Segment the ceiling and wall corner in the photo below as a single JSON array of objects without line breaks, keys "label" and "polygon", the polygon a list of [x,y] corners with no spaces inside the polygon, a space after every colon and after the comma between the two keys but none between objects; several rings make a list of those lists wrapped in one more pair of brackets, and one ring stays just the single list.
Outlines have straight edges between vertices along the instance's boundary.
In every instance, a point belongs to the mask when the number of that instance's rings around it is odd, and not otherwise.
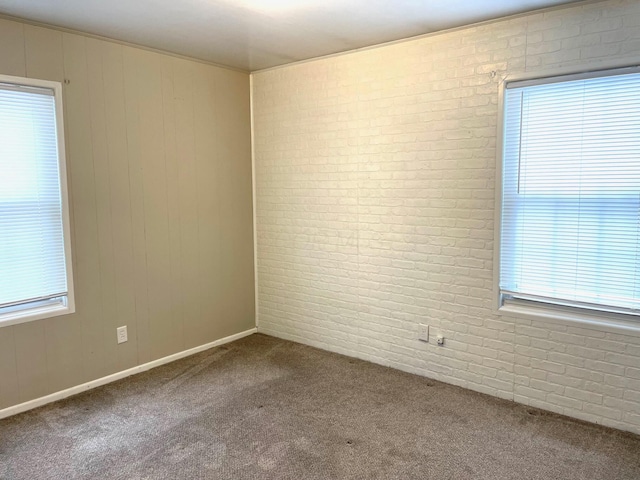
[{"label": "ceiling and wall corner", "polygon": [[254,71],[294,62],[366,47],[543,8],[573,3],[581,0],[453,0],[437,2],[420,0],[404,0],[396,2],[361,0],[209,0],[185,0],[178,2],[167,0],[111,0],[107,2],[96,0],[0,0],[0,14],[135,44],[245,71]]},{"label": "ceiling and wall corner", "polygon": [[[640,432],[638,357],[640,338],[566,327],[549,328],[526,319],[497,320],[488,309],[494,185],[496,91],[492,74],[591,63],[638,54],[640,4],[627,0],[450,0],[442,11],[425,10],[425,1],[406,1],[387,6],[361,0],[349,2],[348,9],[334,1],[289,11],[248,10],[246,3],[217,1],[114,0],[108,4],[95,0],[0,0],[0,14],[112,39],[245,71],[263,71],[252,76],[58,31],[0,20],[0,53],[15,61],[15,74],[62,80],[71,71],[67,108],[77,177],[87,181],[76,181],[76,256],[82,260],[86,288],[85,313],[53,323],[35,323],[0,331],[1,407],[45,395],[188,347],[232,333],[253,318],[250,254],[250,232],[259,244],[260,330],[523,403],[625,430]],[[153,168],[157,147],[170,153],[169,169],[187,168],[189,175],[179,189],[193,207],[179,210],[189,220],[183,225],[186,240],[203,245],[207,262],[199,262],[197,249],[185,249],[192,261],[180,264],[180,255],[165,255],[178,242],[169,234],[159,245],[144,238],[143,203],[167,205],[164,175]],[[156,281],[173,266],[184,269],[195,284],[199,268],[214,272],[223,263],[236,285],[247,286],[239,302],[220,289],[222,275],[207,276],[214,286],[200,289],[201,316],[186,298],[185,325],[172,321],[170,285]],[[114,291],[126,295],[128,314],[139,323],[140,349],[131,342],[117,358],[112,344],[113,306],[99,307]],[[109,182],[131,189],[132,235],[117,237],[127,250],[111,246],[108,209],[121,207],[122,195],[107,196]],[[115,178],[93,174],[91,154],[98,168],[104,168],[104,144],[125,149],[123,141],[140,137],[144,148],[139,159],[137,143],[130,149],[132,181],[114,167]],[[458,228],[474,230],[479,236],[459,242],[460,251],[439,251],[421,265],[421,258],[399,261],[393,255],[414,245],[441,248],[431,240],[458,241]],[[447,337],[447,351],[417,350],[413,327],[426,318]],[[437,267],[460,261],[458,277],[473,283],[450,293]],[[162,119],[175,126],[190,159],[186,166],[173,145],[154,141],[166,137]],[[336,201],[339,215],[313,216],[301,206],[317,206],[317,199]],[[146,302],[145,250],[150,250],[150,308],[137,320],[136,299]],[[393,45],[270,71],[266,69],[395,41]],[[111,249],[122,254],[114,272],[94,267]],[[240,215],[221,208],[207,178],[218,181],[225,206],[241,207]],[[219,238],[213,225],[226,222],[241,241]],[[456,27],[547,7],[555,8],[465,28]],[[151,226],[160,230],[169,212],[149,210]],[[239,322],[215,325],[209,318],[227,318],[240,305]],[[256,161],[249,167],[250,133],[255,133]],[[397,218],[405,223],[396,231],[376,231],[377,226],[393,225]],[[440,233],[424,226],[426,219],[443,222]],[[437,199],[448,195],[458,202],[453,209]],[[192,110],[199,116],[195,126],[183,121]],[[238,276],[232,259],[243,258],[242,276]],[[357,299],[326,300],[351,293],[355,285]],[[101,112],[115,110],[104,128]],[[142,121],[120,122],[143,111]],[[211,142],[209,124],[222,133]],[[189,187],[194,178],[204,199]],[[211,97],[208,102],[193,101],[200,93]],[[249,232],[257,203],[262,209]],[[163,115],[155,115],[165,99],[168,103]],[[441,81],[448,68],[455,81]],[[223,254],[239,246],[244,254]],[[392,282],[375,273],[384,268]],[[109,290],[93,287],[105,279]],[[209,177],[189,166],[202,165]],[[89,139],[84,129],[97,124]],[[215,167],[209,159],[225,160]],[[208,229],[196,234],[198,224]],[[442,35],[424,35],[447,29]]]}]

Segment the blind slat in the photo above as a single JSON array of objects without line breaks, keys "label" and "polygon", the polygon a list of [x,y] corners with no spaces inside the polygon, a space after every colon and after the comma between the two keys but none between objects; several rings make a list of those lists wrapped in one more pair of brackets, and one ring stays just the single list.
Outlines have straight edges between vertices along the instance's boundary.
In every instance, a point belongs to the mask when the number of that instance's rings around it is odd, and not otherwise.
[{"label": "blind slat", "polygon": [[605,77],[560,81],[556,77],[552,83],[520,83],[505,90],[502,230],[500,264],[500,291],[505,296],[575,306],[596,305],[605,310],[634,312],[640,309],[640,250],[637,243],[640,238],[640,72],[615,74],[608,72]]},{"label": "blind slat", "polygon": [[0,85],[0,308],[67,295],[63,226],[56,125],[55,99],[50,90],[38,88],[22,88]]}]

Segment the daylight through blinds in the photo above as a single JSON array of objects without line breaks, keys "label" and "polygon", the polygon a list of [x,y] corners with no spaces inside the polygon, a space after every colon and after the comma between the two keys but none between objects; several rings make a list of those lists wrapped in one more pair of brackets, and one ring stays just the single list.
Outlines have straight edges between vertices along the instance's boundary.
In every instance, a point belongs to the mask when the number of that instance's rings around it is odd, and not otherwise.
[{"label": "daylight through blinds", "polygon": [[57,139],[55,102],[52,91],[45,89],[13,87],[0,84],[0,307],[6,308],[66,295],[67,291]]},{"label": "daylight through blinds", "polygon": [[500,288],[504,296],[569,305],[584,305],[606,310],[633,311],[640,307],[640,252],[638,247],[640,234],[640,73],[625,73],[598,77],[506,88],[505,95],[503,189]]}]

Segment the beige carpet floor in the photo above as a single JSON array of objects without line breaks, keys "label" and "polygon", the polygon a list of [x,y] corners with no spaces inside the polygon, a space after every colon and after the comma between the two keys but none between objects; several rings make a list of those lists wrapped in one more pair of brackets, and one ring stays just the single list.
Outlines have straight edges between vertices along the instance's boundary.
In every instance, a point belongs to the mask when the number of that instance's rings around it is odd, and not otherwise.
[{"label": "beige carpet floor", "polygon": [[562,417],[387,368],[262,335],[254,335],[238,341],[17,416],[0,421],[0,478],[5,479],[448,479],[497,480],[501,479],[640,480],[640,437]]}]

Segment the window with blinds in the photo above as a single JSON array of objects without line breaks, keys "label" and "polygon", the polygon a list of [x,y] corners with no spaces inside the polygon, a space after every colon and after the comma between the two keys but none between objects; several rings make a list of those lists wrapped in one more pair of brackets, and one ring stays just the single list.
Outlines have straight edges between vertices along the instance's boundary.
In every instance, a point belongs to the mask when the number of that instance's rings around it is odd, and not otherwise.
[{"label": "window with blinds", "polygon": [[499,285],[502,303],[530,302],[637,315],[640,311],[640,74],[637,68],[506,84],[504,99],[502,205]]},{"label": "window with blinds", "polygon": [[69,260],[68,217],[64,173],[64,150],[59,129],[62,124],[60,97],[60,85],[56,83],[0,76],[0,325],[72,312],[73,304],[70,289],[71,264]]}]

